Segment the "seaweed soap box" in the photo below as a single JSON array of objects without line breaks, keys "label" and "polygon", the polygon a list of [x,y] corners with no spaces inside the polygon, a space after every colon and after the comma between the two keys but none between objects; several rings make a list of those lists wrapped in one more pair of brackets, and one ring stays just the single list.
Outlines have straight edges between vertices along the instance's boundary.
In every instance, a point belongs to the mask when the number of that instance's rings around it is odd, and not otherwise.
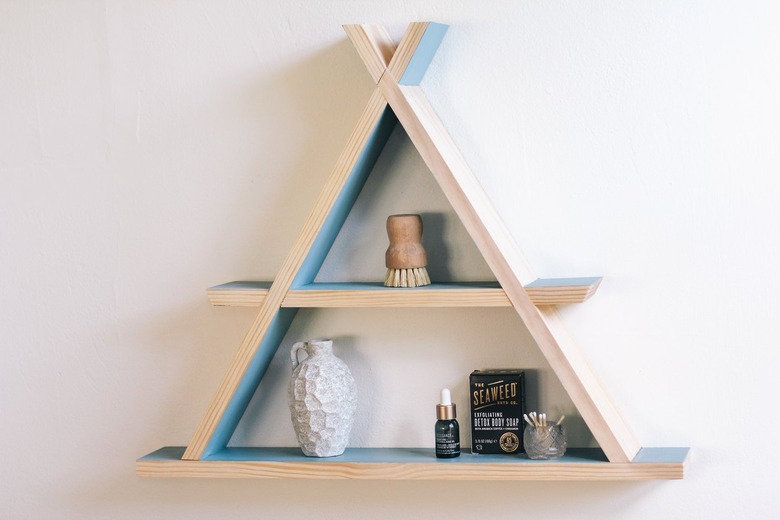
[{"label": "seaweed soap box", "polygon": [[489,369],[487,370],[476,370],[470,374],[470,394],[472,445],[472,454],[518,454],[524,451],[522,443],[523,415],[525,411],[525,378],[523,369]]}]

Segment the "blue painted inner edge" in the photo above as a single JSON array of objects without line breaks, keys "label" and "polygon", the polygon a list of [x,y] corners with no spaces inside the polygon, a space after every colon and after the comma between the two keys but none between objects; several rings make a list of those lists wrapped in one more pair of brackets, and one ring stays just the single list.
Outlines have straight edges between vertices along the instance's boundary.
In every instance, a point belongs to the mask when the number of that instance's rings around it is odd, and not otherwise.
[{"label": "blue painted inner edge", "polygon": [[[524,457],[501,455],[473,455],[467,449],[463,451],[462,456],[456,459],[435,459],[435,451],[431,448],[348,448],[342,456],[323,458],[305,457],[299,447],[284,447],[280,448],[226,448],[213,454],[208,460],[235,461],[265,461],[326,463],[331,462],[424,462],[429,461],[435,463],[483,463],[481,462],[516,464],[520,463],[541,464],[596,462],[611,464],[600,448],[569,448],[563,458],[550,461],[533,461]],[[642,448],[631,464],[677,464],[685,462],[691,448],[685,447],[673,447],[663,448]],[[181,461],[185,447],[164,447],[142,457],[138,461]]]},{"label": "blue painted inner edge", "polygon": [[292,283],[291,288],[296,289],[313,282],[356,200],[375,164],[382,150],[386,144],[398,119],[388,105],[378,121],[373,131],[347,179],[329,214],[326,218],[306,257]]},{"label": "blue painted inner edge", "polygon": [[[299,448],[228,448],[216,454],[212,460],[233,461],[251,461],[256,460],[274,462],[342,463],[346,462],[365,463],[441,463],[441,459],[436,459],[434,448],[348,448],[341,456],[320,458],[304,456]],[[534,461],[523,456],[496,454],[472,454],[469,449],[464,449],[461,456],[456,459],[451,459],[453,464],[476,463],[502,463],[511,465],[520,463],[543,464],[548,461]],[[597,462],[608,464],[608,460],[600,448],[570,448],[562,458],[550,462],[581,463],[592,463]]]},{"label": "blue painted inner edge", "polygon": [[538,279],[524,287],[528,288],[549,287],[583,286],[589,286],[601,280],[601,277],[579,277],[577,278],[558,278]]},{"label": "blue painted inner edge", "polygon": [[[292,284],[296,288],[312,282],[325,259],[388,139],[398,119],[388,105],[380,116],[363,150],[357,160],[331,210],[324,222]],[[202,455],[201,460],[213,460],[214,455],[226,447],[279,346],[290,326],[298,310],[294,308],[279,308],[248,367]]]},{"label": "blue painted inner edge", "polygon": [[688,455],[690,448],[686,447],[670,447],[666,448],[641,448],[631,463],[671,463],[684,461]]},{"label": "blue painted inner edge", "polygon": [[501,289],[500,285],[496,282],[487,281],[485,282],[459,282],[437,283],[429,285],[412,288],[405,288],[389,287],[385,286],[383,282],[319,282],[302,286],[297,290],[304,291],[331,290],[342,291],[377,290],[392,292],[425,291],[474,289]]},{"label": "blue painted inner edge", "polygon": [[209,460],[213,455],[226,447],[268,367],[298,310],[294,308],[283,308],[278,310],[247,369],[210,440],[205,449],[201,459]]},{"label": "blue painted inner edge", "polygon": [[447,25],[435,23],[430,23],[426,29],[420,42],[407,67],[399,82],[402,85],[419,85],[423,78],[436,52],[448,29]]}]

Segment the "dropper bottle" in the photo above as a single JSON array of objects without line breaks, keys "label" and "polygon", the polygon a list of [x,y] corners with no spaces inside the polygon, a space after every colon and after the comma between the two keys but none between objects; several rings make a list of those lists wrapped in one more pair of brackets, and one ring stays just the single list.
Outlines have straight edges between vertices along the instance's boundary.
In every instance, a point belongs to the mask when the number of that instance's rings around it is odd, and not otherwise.
[{"label": "dropper bottle", "polygon": [[451,399],[450,390],[445,388],[441,390],[440,404],[436,405],[437,415],[437,420],[435,426],[435,450],[437,458],[454,458],[460,455],[459,425],[456,419],[456,408]]}]

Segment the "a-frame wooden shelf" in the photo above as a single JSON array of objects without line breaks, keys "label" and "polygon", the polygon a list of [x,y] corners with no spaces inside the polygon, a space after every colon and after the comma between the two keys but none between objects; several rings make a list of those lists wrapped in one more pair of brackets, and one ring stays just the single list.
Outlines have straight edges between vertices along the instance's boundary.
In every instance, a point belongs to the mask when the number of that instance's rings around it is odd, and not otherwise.
[{"label": "a-frame wooden shelf", "polygon": [[[397,47],[381,26],[349,25],[344,28],[376,84],[368,103],[274,282],[231,282],[207,290],[212,304],[258,307],[257,313],[188,446],[163,448],[136,461],[137,474],[144,476],[484,480],[506,479],[571,480],[638,479],[682,479],[687,464],[688,448],[641,448],[566,329],[556,308],[560,304],[584,302],[597,289],[601,278],[537,279],[427,100],[419,84],[448,28],[441,23],[412,23]],[[512,307],[523,322],[601,448],[597,449],[571,449],[558,461],[531,461],[523,456],[494,456],[463,454],[459,459],[438,460],[431,449],[386,448],[354,448],[339,457],[325,459],[307,458],[296,448],[228,448],[228,443],[299,308],[318,307],[458,307]],[[390,289],[378,283],[313,283],[317,274],[357,198],[380,153],[397,123],[402,125],[498,281],[494,282],[448,283],[413,289]]]}]

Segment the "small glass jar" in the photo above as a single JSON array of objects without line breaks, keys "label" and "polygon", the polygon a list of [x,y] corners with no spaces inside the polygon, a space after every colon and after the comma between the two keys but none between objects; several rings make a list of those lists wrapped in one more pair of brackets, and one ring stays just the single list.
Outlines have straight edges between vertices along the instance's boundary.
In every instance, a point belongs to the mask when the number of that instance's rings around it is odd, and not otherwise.
[{"label": "small glass jar", "polygon": [[566,432],[563,426],[555,423],[542,427],[533,427],[527,424],[523,434],[524,446],[527,456],[531,459],[554,459],[559,458],[564,455],[567,447],[567,441]]}]

